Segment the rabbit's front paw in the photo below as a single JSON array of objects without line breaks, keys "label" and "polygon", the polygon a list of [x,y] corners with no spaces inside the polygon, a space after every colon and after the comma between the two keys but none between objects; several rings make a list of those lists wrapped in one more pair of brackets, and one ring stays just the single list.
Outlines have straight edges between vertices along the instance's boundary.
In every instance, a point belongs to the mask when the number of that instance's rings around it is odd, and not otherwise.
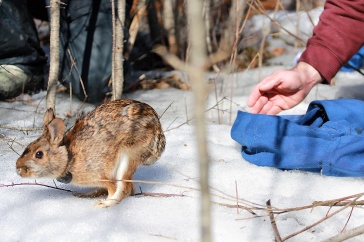
[{"label": "rabbit's front paw", "polygon": [[114,199],[108,199],[104,200],[99,200],[94,206],[94,207],[99,208],[107,208],[118,203],[120,201],[118,201]]}]

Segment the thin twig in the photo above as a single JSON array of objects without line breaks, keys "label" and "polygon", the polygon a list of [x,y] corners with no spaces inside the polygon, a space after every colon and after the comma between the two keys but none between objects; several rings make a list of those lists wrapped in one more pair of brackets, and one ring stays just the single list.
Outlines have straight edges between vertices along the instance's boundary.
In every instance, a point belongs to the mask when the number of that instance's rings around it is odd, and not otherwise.
[{"label": "thin twig", "polygon": [[[168,128],[172,125],[169,125],[167,129],[163,132],[166,132],[177,129],[187,124],[195,118],[193,117],[189,118],[185,121],[185,122],[178,125],[172,128]],[[205,113],[211,110],[216,108],[224,99],[227,99],[224,97],[222,98],[221,98],[219,102],[218,102],[213,106],[206,110],[205,109]],[[173,121],[174,122],[178,117]]]},{"label": "thin twig", "polygon": [[364,234],[364,225],[362,225],[350,230],[348,230],[330,238],[326,240],[323,241],[325,242],[339,242],[344,241],[348,239],[352,238],[356,236]]},{"label": "thin twig", "polygon": [[7,187],[24,186],[40,186],[49,188],[63,191],[70,192],[74,192],[74,191],[66,189],[60,188],[56,186],[52,186],[48,185],[35,182],[33,183],[28,182],[26,183],[18,183],[4,184],[0,184],[0,188],[3,187]]},{"label": "thin twig", "polygon": [[172,240],[176,240],[177,242],[177,239],[173,237],[163,235],[159,234],[157,234],[149,233],[150,236],[160,237],[160,238]]},{"label": "thin twig", "polygon": [[139,192],[141,193],[136,193],[135,196],[141,196],[158,197],[184,197],[187,195],[181,194],[175,194],[159,193],[153,193],[143,192]]},{"label": "thin twig", "polygon": [[[297,35],[289,31],[289,30],[282,26],[283,25],[276,20],[269,16],[269,15],[266,11],[262,6],[260,2],[261,1],[253,1],[254,5],[252,5],[254,9],[258,11],[264,15],[265,17],[269,18],[271,22],[277,26],[279,28],[283,30],[288,34],[292,36],[303,43],[304,45],[306,42],[306,41]],[[249,3],[247,4],[251,4],[253,3]]]},{"label": "thin twig", "polygon": [[[278,209],[274,212],[277,214],[288,213],[288,212],[305,210],[306,209],[311,209],[316,207],[325,206],[331,206],[329,207],[336,206],[345,206],[349,204],[352,205],[363,205],[362,202],[364,201],[356,201],[362,196],[364,196],[364,193],[358,193],[360,194],[355,194],[353,195],[340,198],[332,200],[322,201],[317,201],[312,203],[312,205],[303,206],[299,207],[282,209]],[[357,198],[353,201],[345,202],[341,202],[350,199],[352,199],[353,198]]]},{"label": "thin twig", "polygon": [[269,199],[266,203],[268,212],[269,214],[270,221],[275,235],[275,241],[278,242],[282,242],[282,238],[281,237],[275,220],[274,215],[272,212],[271,202]]},{"label": "thin twig", "polygon": [[237,182],[235,179],[235,186],[236,200],[237,210],[237,214],[239,214],[239,198],[238,191]]},{"label": "thin twig", "polygon": [[[342,202],[342,201],[354,198],[359,198],[363,196],[364,196],[364,192],[362,193],[360,193],[344,197],[336,199],[329,200],[325,201],[317,201],[313,203],[313,205],[318,206],[334,206],[340,202]],[[356,201],[359,202],[361,201]],[[329,204],[331,205],[328,205]]]},{"label": "thin twig", "polygon": [[177,116],[168,126],[166,129],[166,130],[163,131],[165,132],[169,131],[170,126],[179,118]]},{"label": "thin twig", "polygon": [[71,63],[71,70],[73,66],[74,67],[77,74],[78,75],[82,90],[85,97],[84,101],[86,100],[88,96],[86,90],[85,85],[84,87],[84,83],[81,76],[80,71],[79,71],[76,63],[71,52],[70,53],[70,49],[67,49],[67,51],[69,55]]},{"label": "thin twig", "polygon": [[[258,217],[256,213],[253,210],[256,208],[253,208],[246,206],[238,204],[239,205],[233,204],[222,203],[218,202],[212,201],[212,203],[217,205],[226,207],[235,209],[236,208],[243,209],[247,211],[256,217],[253,218]],[[241,219],[236,219],[239,220]]]},{"label": "thin twig", "polygon": [[[214,90],[215,98],[216,102],[218,102],[218,98],[217,87],[216,81],[219,76],[219,74],[217,77],[213,79],[214,81]],[[218,110],[217,115],[218,115],[218,124],[222,124],[221,123],[220,111]],[[219,106],[216,107],[219,109],[219,107]]]},{"label": "thin twig", "polygon": [[188,110],[186,101],[186,97],[184,97],[185,111],[186,119],[187,125],[189,123],[188,118],[189,120],[188,115]]},{"label": "thin twig", "polygon": [[22,143],[21,145],[21,143],[16,141],[15,138],[13,139],[3,134],[0,134],[0,140],[2,138],[6,139],[6,141],[13,143],[15,143],[22,147],[24,147]]},{"label": "thin twig", "polygon": [[343,207],[334,212],[330,214],[329,214],[323,218],[312,224],[294,233],[283,238],[283,241],[288,240],[288,239],[293,237],[319,224],[335,215],[340,212],[344,210],[348,207],[352,205],[352,203],[356,201],[360,197],[356,197],[351,203],[349,203]]},{"label": "thin twig", "polygon": [[[13,144],[15,141],[15,139],[13,140],[9,142],[7,142],[7,144],[11,150],[19,156],[21,155],[13,148]],[[11,142],[11,146],[9,143]]]},{"label": "thin twig", "polygon": [[342,230],[341,231],[341,232],[345,231],[346,228],[348,223],[349,223],[351,216],[355,207],[356,206],[352,206],[351,211],[350,210],[348,218]]},{"label": "thin twig", "polygon": [[159,117],[159,121],[161,119],[166,112],[171,106],[174,102],[173,100],[168,106]]}]

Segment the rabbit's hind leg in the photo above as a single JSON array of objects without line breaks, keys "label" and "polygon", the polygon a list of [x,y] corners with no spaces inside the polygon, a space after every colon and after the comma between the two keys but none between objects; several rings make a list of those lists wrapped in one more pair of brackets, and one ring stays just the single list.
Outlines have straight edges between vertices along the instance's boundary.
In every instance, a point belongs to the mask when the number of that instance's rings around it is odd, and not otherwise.
[{"label": "rabbit's hind leg", "polygon": [[106,200],[101,200],[96,203],[95,207],[108,207],[118,203],[124,198],[130,195],[134,195],[134,186],[132,182],[128,182],[127,180],[132,180],[132,177],[135,172],[137,168],[137,163],[130,159],[127,153],[123,152],[120,156],[117,162],[113,172],[113,176],[115,180],[114,182],[108,182],[105,184],[108,190],[108,196]]},{"label": "rabbit's hind leg", "polygon": [[114,193],[115,195],[116,187],[117,187],[116,182],[106,182],[105,185],[107,189],[108,196],[107,199],[100,200],[93,206],[95,207],[106,208],[118,203],[120,200],[113,199],[112,196]]}]

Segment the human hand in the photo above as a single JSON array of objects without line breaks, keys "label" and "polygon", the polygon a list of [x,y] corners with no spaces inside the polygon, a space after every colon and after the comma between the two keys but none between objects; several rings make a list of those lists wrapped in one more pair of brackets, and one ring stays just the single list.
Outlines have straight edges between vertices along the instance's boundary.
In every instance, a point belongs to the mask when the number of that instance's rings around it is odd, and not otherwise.
[{"label": "human hand", "polygon": [[322,78],[318,71],[308,64],[300,61],[297,66],[290,70],[280,70],[273,73],[262,80],[253,90],[248,99],[248,106],[252,108],[251,113],[267,114],[274,115],[284,110],[290,109],[300,103],[308,94],[313,87],[315,85],[321,82]]}]

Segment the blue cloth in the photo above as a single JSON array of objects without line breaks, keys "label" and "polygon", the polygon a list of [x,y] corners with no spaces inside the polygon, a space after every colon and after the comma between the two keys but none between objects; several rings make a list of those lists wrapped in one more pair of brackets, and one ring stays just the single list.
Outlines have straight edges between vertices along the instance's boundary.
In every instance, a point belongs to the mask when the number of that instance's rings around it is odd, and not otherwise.
[{"label": "blue cloth", "polygon": [[276,116],[257,114],[252,114],[245,112],[239,111],[231,130],[231,137],[240,144],[242,145],[242,156],[248,161],[257,165],[275,167],[281,169],[296,169],[316,172],[320,172],[324,175],[337,176],[364,177],[364,102],[359,100],[339,99],[335,100],[315,101],[310,104],[305,115],[296,115]]},{"label": "blue cloth", "polygon": [[359,69],[363,66],[364,60],[364,45],[348,62],[349,65],[344,65],[340,70],[344,72],[351,72],[355,70],[352,68]]}]

